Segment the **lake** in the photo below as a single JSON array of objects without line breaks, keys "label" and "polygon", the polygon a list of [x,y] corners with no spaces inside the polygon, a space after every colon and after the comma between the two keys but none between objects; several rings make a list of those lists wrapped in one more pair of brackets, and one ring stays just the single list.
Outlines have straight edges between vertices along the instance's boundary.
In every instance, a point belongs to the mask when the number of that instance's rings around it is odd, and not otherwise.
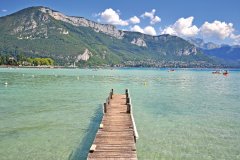
[{"label": "lake", "polygon": [[102,113],[102,105],[107,97],[111,88],[116,92],[123,93],[127,87],[130,92],[139,138],[137,142],[137,152],[139,160],[156,159],[167,160],[171,159],[196,160],[222,160],[226,159],[233,160],[240,160],[240,70],[230,70],[230,74],[226,76],[213,74],[211,69],[178,69],[174,72],[169,72],[165,69],[144,69],[140,68],[124,69],[100,69],[96,70],[88,69],[46,69],[0,68],[0,154],[1,160],[13,160],[39,159],[50,160],[55,159],[62,160],[71,159],[69,160],[85,159],[101,119]]}]

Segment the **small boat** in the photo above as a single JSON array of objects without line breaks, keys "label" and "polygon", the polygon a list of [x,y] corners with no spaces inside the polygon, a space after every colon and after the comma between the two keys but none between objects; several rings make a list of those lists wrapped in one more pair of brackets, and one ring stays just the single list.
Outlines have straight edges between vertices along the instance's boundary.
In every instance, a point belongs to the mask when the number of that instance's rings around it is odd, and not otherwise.
[{"label": "small boat", "polygon": [[228,75],[229,73],[226,69],[223,73],[223,75]]},{"label": "small boat", "polygon": [[213,71],[212,74],[221,74],[221,72],[219,71]]},{"label": "small boat", "polygon": [[168,72],[174,72],[175,70],[176,69],[172,69],[168,70]]}]

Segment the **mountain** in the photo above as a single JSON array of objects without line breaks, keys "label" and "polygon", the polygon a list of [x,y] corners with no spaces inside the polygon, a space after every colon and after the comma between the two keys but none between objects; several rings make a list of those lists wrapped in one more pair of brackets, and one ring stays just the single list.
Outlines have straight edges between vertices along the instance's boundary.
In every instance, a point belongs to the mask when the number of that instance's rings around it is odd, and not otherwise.
[{"label": "mountain", "polygon": [[202,52],[216,61],[221,62],[219,63],[225,64],[229,66],[240,66],[240,46],[220,45],[210,42],[205,43],[202,39],[198,38],[194,39],[189,39],[188,41],[198,47]]},{"label": "mountain", "polygon": [[10,54],[14,57],[20,54],[22,54],[33,57],[50,57],[54,59],[58,65],[69,65],[75,62],[76,64],[88,66],[97,65],[109,65],[132,66],[156,66],[160,67],[167,66],[194,67],[207,67],[216,65],[216,63],[210,58],[202,53],[196,46],[181,38],[176,36],[166,35],[153,36],[147,35],[141,33],[118,30],[115,26],[107,24],[100,24],[81,17],[68,16],[49,8],[39,6],[41,7],[32,7],[24,9],[8,16],[0,17],[0,55]]},{"label": "mountain", "polygon": [[236,46],[222,45],[221,47],[213,49],[204,49],[203,52],[207,55],[216,58],[222,63],[229,65],[236,66],[236,67],[240,66],[240,46]]},{"label": "mountain", "polygon": [[199,48],[204,49],[211,49],[220,48],[221,46],[212,42],[207,42],[207,43],[202,40],[203,39],[197,38],[192,39],[194,38],[190,39],[188,39],[189,42],[193,44]]}]

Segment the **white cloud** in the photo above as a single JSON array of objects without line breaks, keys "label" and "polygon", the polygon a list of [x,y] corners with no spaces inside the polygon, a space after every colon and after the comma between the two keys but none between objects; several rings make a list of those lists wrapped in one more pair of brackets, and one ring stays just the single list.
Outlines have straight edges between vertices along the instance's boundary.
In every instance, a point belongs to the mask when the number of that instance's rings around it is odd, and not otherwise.
[{"label": "white cloud", "polygon": [[144,31],[140,26],[136,25],[135,25],[129,29],[132,31],[137,32],[144,33]]},{"label": "white cloud", "polygon": [[161,21],[160,17],[156,16],[155,15],[156,10],[154,9],[153,8],[151,12],[146,12],[140,16],[143,18],[147,17],[150,18],[150,24],[152,24],[152,25],[157,23]]},{"label": "white cloud", "polygon": [[233,41],[233,44],[236,45],[240,45],[240,35],[231,34],[230,37]]},{"label": "white cloud", "polygon": [[[161,34],[170,34],[170,35],[177,35],[177,33],[175,31],[171,26],[166,27],[165,29],[163,29],[164,30],[160,29],[161,32]],[[162,31],[161,31],[162,30]]]},{"label": "white cloud", "polygon": [[100,17],[100,21],[106,23],[115,25],[126,26],[128,25],[128,22],[124,20],[120,19],[120,11],[115,11],[111,8],[107,8],[109,9],[104,9],[106,10],[98,14]]},{"label": "white cloud", "polygon": [[231,44],[238,45],[240,45],[240,34],[236,34],[235,32],[235,28],[234,28],[232,23],[221,22],[221,21],[216,20],[211,23],[207,22],[205,22],[200,28],[200,36],[201,34],[204,39],[209,39],[218,41],[222,41],[226,40],[231,42]]},{"label": "white cloud", "polygon": [[149,23],[154,24],[155,24],[161,21],[160,17],[156,16],[151,20],[151,22]]},{"label": "white cloud", "polygon": [[211,23],[207,22],[206,22],[201,26],[200,30],[202,35],[206,37],[211,37],[223,40],[224,39],[231,36],[232,35],[234,31],[233,24],[231,23],[222,22],[215,20],[215,21]]},{"label": "white cloud", "polygon": [[156,35],[156,31],[155,31],[154,27],[150,26],[147,26],[144,28],[139,27],[141,26],[135,25],[129,29],[132,31],[133,31],[142,33],[154,36]]},{"label": "white cloud", "polygon": [[[237,34],[234,28],[232,23],[228,23],[221,21],[216,20],[210,23],[206,21],[199,27],[193,24],[194,17],[191,16],[186,18],[180,18],[173,24],[166,27],[162,30],[160,28],[160,34],[167,34],[179,36],[184,38],[189,37],[202,37],[206,41],[211,41],[219,43],[223,43],[228,42],[228,43],[240,45],[240,34]],[[97,21],[100,22],[105,23],[122,26],[127,26],[130,24],[137,24],[141,22],[139,17],[135,16],[131,17],[127,20],[120,19],[120,14],[121,14],[119,10],[114,10],[111,8],[107,8],[103,12],[93,15],[94,17],[98,17]],[[142,28],[138,25],[134,25],[133,27],[129,27],[131,31],[139,32],[153,36],[157,34],[155,28],[151,26],[161,21],[161,18],[155,15],[156,11],[154,8],[152,11],[143,13],[140,18],[150,18],[150,25]],[[8,11],[2,8],[1,12],[6,12]]]},{"label": "white cloud", "polygon": [[140,19],[136,16],[134,16],[130,18],[129,21],[130,23],[135,24],[140,23]]},{"label": "white cloud", "polygon": [[2,9],[1,12],[7,12],[7,10],[6,9]]},{"label": "white cloud", "polygon": [[198,27],[192,24],[192,23],[194,19],[194,17],[190,17],[186,18],[181,18],[177,20],[174,24],[167,27],[162,31],[162,34],[168,34],[180,36],[185,37],[192,37],[197,35],[199,31]]},{"label": "white cloud", "polygon": [[144,18],[145,17],[149,17],[150,19],[154,18],[154,15],[156,11],[155,8],[154,10],[153,8],[151,12],[146,12],[140,16]]},{"label": "white cloud", "polygon": [[148,26],[144,28],[144,33],[147,34],[155,36],[156,34],[156,33],[155,29],[151,26]]}]

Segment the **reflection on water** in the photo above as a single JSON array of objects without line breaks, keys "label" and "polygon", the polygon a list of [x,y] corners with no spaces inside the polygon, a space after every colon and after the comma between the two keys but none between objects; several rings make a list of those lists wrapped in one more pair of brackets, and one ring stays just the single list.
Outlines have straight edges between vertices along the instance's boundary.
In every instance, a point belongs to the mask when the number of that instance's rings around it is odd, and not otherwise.
[{"label": "reflection on water", "polygon": [[240,159],[240,104],[239,99],[240,91],[239,70],[231,71],[229,76],[213,75],[210,70],[178,70],[171,73],[166,70],[154,69],[136,69],[102,70],[94,71],[86,69],[74,69],[70,70],[64,69],[2,69],[0,71],[0,151],[1,159],[17,159],[21,160],[30,159],[86,159],[87,153],[101,118],[101,106],[112,87],[118,92],[123,93],[125,88],[129,88],[132,99],[135,119],[140,137],[137,143],[137,151],[139,159],[221,159]]}]

